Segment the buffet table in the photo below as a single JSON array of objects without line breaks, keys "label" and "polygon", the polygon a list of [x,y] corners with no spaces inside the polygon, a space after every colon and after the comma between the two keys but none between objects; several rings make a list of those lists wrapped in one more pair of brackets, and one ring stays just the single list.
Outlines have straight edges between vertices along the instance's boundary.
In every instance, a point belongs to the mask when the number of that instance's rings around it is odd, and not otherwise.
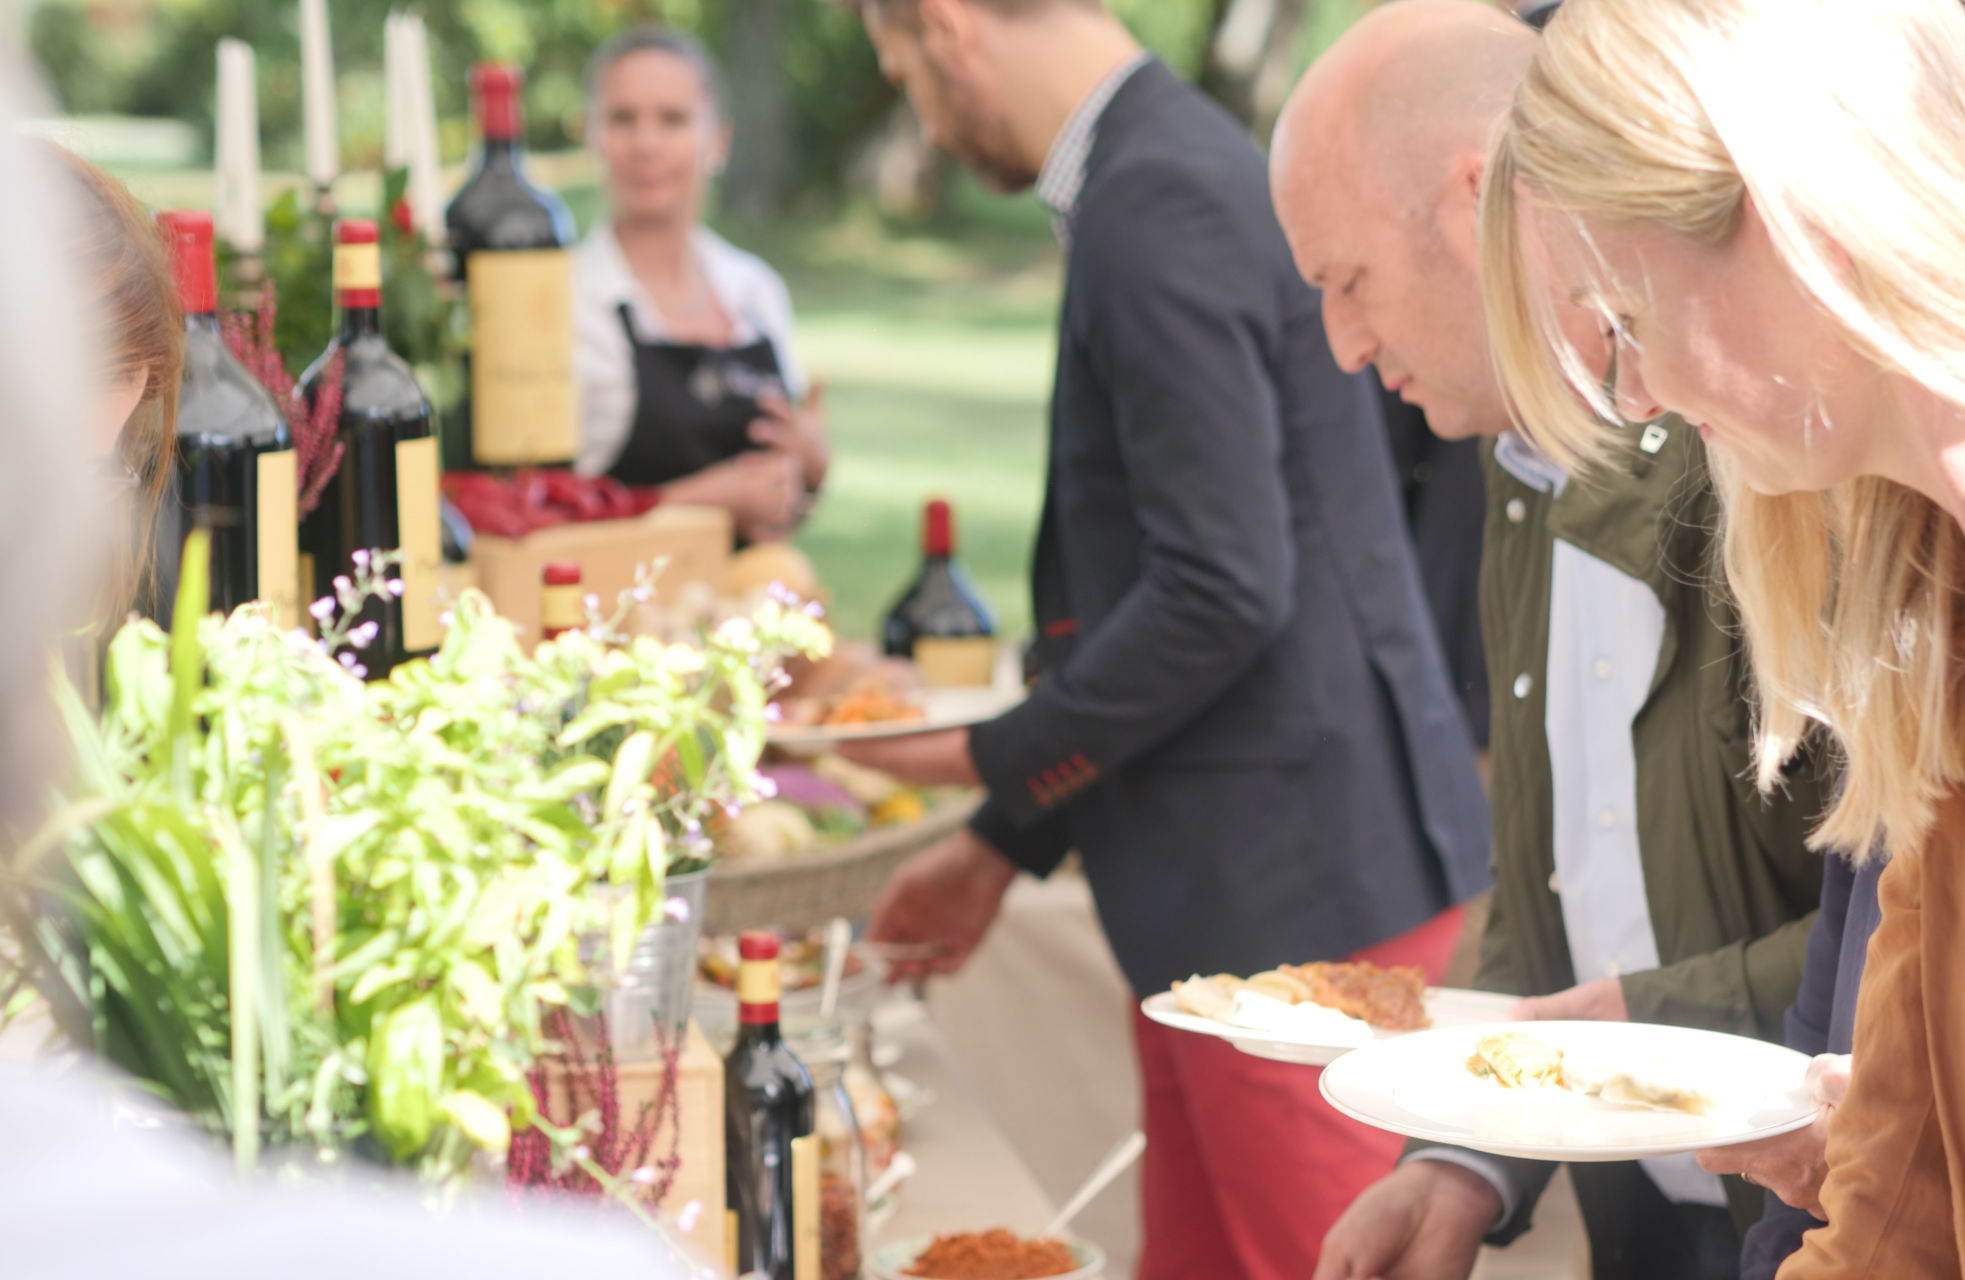
[{"label": "buffet table", "polygon": [[932,1097],[908,1122],[905,1147],[918,1163],[918,1172],[902,1186],[895,1214],[874,1233],[875,1244],[910,1236],[1005,1227],[1027,1234],[1040,1230],[1054,1213],[1054,1203],[1040,1186],[953,1057],[940,1032],[919,1005],[909,1002],[888,1005],[877,1020],[883,1042],[902,1051],[894,1070]]}]

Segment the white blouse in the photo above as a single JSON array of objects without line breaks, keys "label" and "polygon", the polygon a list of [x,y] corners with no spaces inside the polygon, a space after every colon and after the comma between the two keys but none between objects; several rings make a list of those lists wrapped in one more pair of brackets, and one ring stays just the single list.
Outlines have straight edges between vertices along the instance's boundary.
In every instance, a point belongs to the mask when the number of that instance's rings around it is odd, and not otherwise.
[{"label": "white blouse", "polygon": [[[626,302],[639,341],[664,341],[668,330],[653,302],[628,265],[610,219],[595,226],[576,251],[574,266],[576,369],[580,390],[581,445],[575,468],[582,475],[601,475],[611,469],[627,446],[638,400],[633,352],[620,320],[619,307]],[[760,258],[736,247],[705,227],[692,231],[692,248],[712,290],[733,326],[733,342],[740,346],[770,340],[790,394],[802,398],[809,384],[795,352],[793,315],[788,291],[781,277]]]}]

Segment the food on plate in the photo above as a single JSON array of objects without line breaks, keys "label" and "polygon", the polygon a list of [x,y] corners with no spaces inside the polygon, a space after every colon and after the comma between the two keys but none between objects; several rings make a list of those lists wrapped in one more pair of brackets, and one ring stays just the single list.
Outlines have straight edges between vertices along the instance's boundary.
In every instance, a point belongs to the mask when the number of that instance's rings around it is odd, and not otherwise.
[{"label": "food on plate", "polygon": [[1198,975],[1172,987],[1178,1006],[1192,1015],[1233,1023],[1237,992],[1250,991],[1293,1005],[1314,1004],[1385,1030],[1415,1030],[1431,1025],[1424,1006],[1425,978],[1418,967],[1382,968],[1367,962],[1334,962],[1282,967],[1246,978],[1221,973],[1207,978]]},{"label": "food on plate", "polygon": [[1424,971],[1414,966],[1383,968],[1368,962],[1326,962],[1296,967],[1294,972],[1311,983],[1313,1001],[1388,1030],[1418,1030],[1431,1025],[1423,1002],[1426,985]]},{"label": "food on plate", "polygon": [[1562,1052],[1527,1034],[1510,1031],[1501,1031],[1484,1036],[1475,1042],[1475,1052],[1468,1062],[1468,1069],[1478,1076],[1492,1079],[1506,1088],[1535,1088],[1558,1087],[1562,1084]]},{"label": "food on plate", "polygon": [[1508,1031],[1487,1035],[1478,1040],[1466,1066],[1471,1073],[1510,1088],[1538,1088],[1555,1087],[1620,1106],[1673,1111],[1694,1115],[1711,1115],[1718,1107],[1712,1095],[1686,1079],[1681,1071],[1662,1058],[1641,1064],[1617,1066],[1585,1053],[1567,1053],[1524,1033]]},{"label": "food on plate", "polygon": [[1233,1008],[1225,1020],[1233,1025],[1271,1034],[1300,1038],[1322,1045],[1360,1047],[1371,1042],[1374,1034],[1370,1025],[1332,1008],[1311,1002],[1293,1004],[1245,987],[1233,994]]},{"label": "food on plate", "polygon": [[748,862],[774,861],[795,855],[819,842],[818,829],[805,811],[795,804],[782,800],[767,800],[746,807],[730,818],[718,835],[717,846],[727,857]]},{"label": "food on plate", "polygon": [[1069,1274],[1080,1267],[1070,1247],[1056,1240],[1025,1240],[1004,1229],[939,1236],[917,1256],[904,1275],[931,1280],[1036,1280]]},{"label": "food on plate", "polygon": [[925,718],[925,712],[902,682],[883,670],[861,675],[839,692],[816,696],[789,697],[781,705],[782,723],[798,727],[848,727],[919,720]]}]

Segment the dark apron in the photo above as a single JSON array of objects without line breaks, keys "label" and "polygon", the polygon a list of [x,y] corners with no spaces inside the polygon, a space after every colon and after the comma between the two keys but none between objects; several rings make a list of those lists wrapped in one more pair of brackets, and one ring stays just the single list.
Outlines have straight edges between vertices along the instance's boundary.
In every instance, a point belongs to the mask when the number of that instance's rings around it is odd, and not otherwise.
[{"label": "dark apron", "polygon": [[626,485],[660,486],[735,456],[752,447],[748,430],[760,414],[757,401],[765,393],[787,394],[776,352],[768,339],[732,349],[639,340],[627,305],[622,303],[618,312],[634,357],[637,400],[628,441],[608,474]]}]

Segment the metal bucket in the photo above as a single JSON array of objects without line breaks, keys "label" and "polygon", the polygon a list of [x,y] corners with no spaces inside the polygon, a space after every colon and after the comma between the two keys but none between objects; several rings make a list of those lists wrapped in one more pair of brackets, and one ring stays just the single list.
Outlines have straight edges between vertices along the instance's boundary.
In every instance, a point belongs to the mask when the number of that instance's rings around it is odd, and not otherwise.
[{"label": "metal bucket", "polygon": [[660,1059],[666,1047],[679,1048],[689,1022],[708,880],[708,870],[668,877],[665,884],[666,906],[638,936],[624,973],[613,973],[604,939],[588,939],[583,951],[599,982],[615,1058],[625,1063]]}]

